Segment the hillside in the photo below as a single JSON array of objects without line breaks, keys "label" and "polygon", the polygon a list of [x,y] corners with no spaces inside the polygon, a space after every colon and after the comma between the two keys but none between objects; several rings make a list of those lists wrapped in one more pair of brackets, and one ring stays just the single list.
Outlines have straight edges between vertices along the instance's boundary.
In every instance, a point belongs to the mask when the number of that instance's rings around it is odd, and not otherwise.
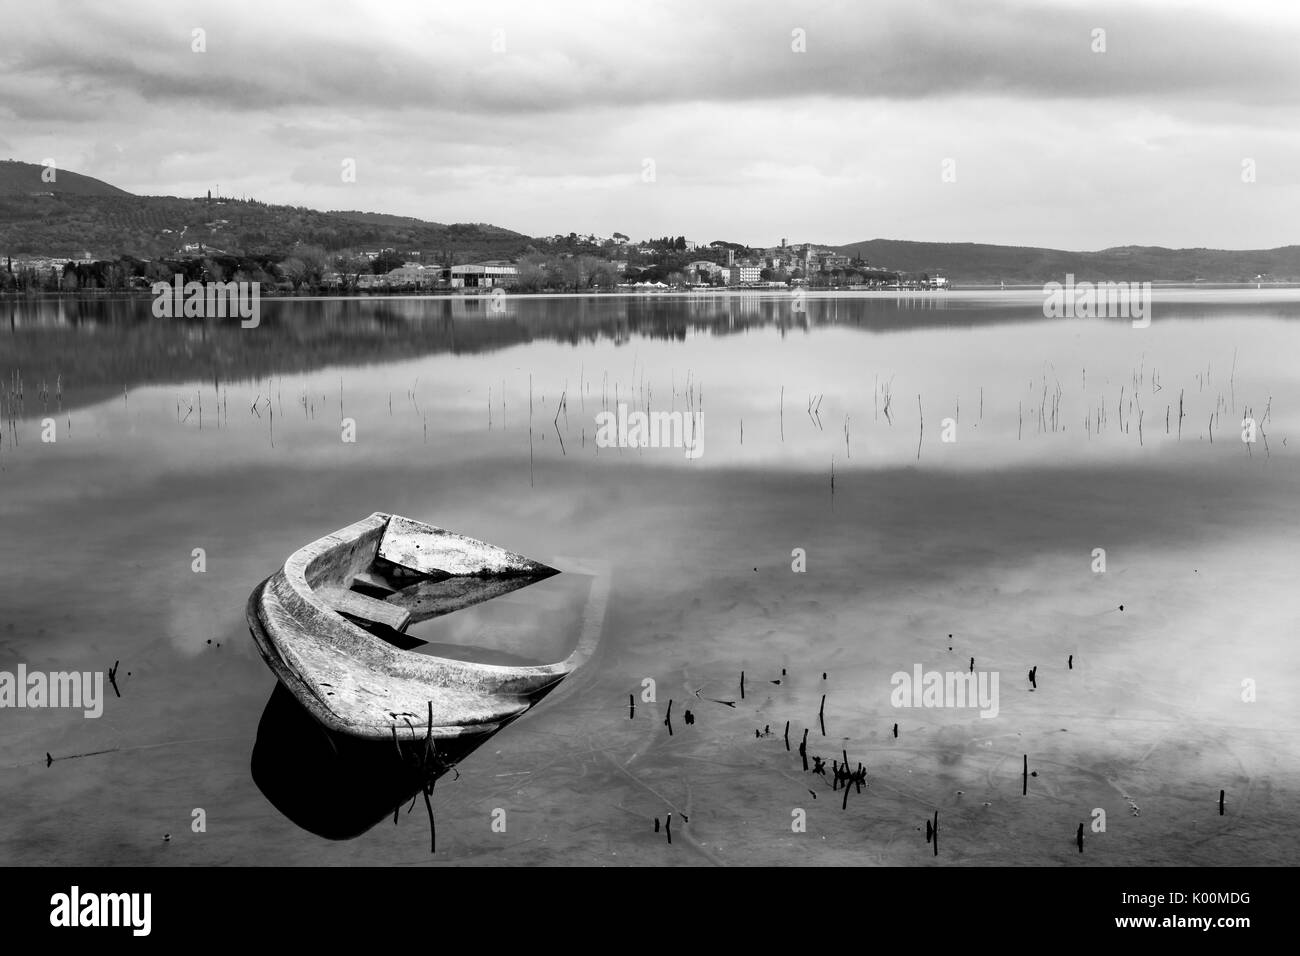
[{"label": "hillside", "polygon": [[188,245],[202,244],[204,251],[282,256],[298,242],[321,246],[328,251],[394,248],[404,255],[415,250],[440,261],[512,258],[525,252],[530,242],[527,236],[487,224],[441,224],[405,217],[353,212],[333,213],[245,200],[136,196],[94,179],[59,170],[56,179],[61,189],[28,189],[32,182],[40,183],[40,165],[0,162],[0,255],[80,257],[86,251],[96,258],[114,258],[125,255],[147,258],[178,254]]},{"label": "hillside", "polygon": [[1279,281],[1300,281],[1300,245],[1263,250],[1167,249],[1162,247],[1128,246],[1088,252],[970,243],[945,243],[874,239],[837,247],[842,254],[860,256],[872,264],[911,273],[941,273],[955,283],[1005,282],[1010,283],[1039,283],[1061,279],[1070,272],[1082,280],[1208,282],[1251,281],[1258,273]]},{"label": "hillside", "polygon": [[131,196],[125,191],[96,179],[58,168],[53,169],[54,182],[46,182],[42,177],[45,166],[11,160],[0,161],[0,197],[19,196],[52,193],[57,196]]},{"label": "hillside", "polygon": [[[53,183],[42,182],[42,165],[10,161],[0,162],[0,256],[119,257],[155,258],[209,252],[282,258],[298,243],[321,246],[328,252],[393,249],[403,256],[418,252],[426,259],[443,263],[516,258],[528,251],[534,240],[519,233],[484,223],[444,224],[391,214],[350,210],[327,212],[248,200],[136,196],[102,181],[62,169]],[[946,243],[875,239],[836,247],[841,253],[863,258],[873,265],[903,272],[942,274],[955,283],[1044,283],[1072,273],[1080,279],[1191,282],[1242,282],[1261,274],[1274,281],[1300,281],[1300,245],[1264,250],[1169,249],[1160,247],[1127,246],[1089,252],[971,243]]]}]

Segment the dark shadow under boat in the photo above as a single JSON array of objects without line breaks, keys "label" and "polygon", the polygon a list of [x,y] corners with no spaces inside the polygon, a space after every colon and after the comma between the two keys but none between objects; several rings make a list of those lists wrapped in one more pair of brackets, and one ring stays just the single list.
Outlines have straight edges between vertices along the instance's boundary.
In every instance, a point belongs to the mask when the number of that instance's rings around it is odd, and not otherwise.
[{"label": "dark shadow under boat", "polygon": [[358,837],[396,813],[403,817],[422,793],[496,733],[492,732],[438,741],[429,749],[423,735],[406,731],[387,744],[337,734],[324,727],[278,682],[260,720],[251,760],[251,774],[256,785],[271,804],[297,826],[326,839],[345,840]]}]

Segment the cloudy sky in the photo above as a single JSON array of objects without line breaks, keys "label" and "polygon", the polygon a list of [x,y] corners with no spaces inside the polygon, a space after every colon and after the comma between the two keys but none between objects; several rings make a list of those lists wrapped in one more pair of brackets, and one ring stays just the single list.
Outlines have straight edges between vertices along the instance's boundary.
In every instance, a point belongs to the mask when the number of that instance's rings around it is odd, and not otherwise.
[{"label": "cloudy sky", "polygon": [[[1093,249],[1122,244],[1255,248],[1300,243],[1300,4],[1289,0],[1126,0],[1084,3],[1012,0],[850,0],[846,2],[489,2],[68,2],[0,0],[0,158],[46,159],[141,194],[202,195],[206,190],[316,208],[375,210],[446,222],[490,222],[533,235],[572,231],[774,243],[780,240],[842,243],[876,237]],[[206,52],[194,52],[196,28],[204,31]]]}]

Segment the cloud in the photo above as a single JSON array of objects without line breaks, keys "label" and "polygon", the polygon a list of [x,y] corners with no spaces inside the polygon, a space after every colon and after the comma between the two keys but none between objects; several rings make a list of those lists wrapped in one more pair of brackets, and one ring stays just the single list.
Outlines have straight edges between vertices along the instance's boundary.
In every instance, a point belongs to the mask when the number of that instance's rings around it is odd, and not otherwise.
[{"label": "cloud", "polygon": [[[446,221],[492,221],[533,234],[580,230],[719,235],[769,242],[784,235],[845,242],[874,236],[1039,243],[1073,248],[1133,242],[1256,246],[1284,242],[1300,206],[1295,183],[1300,140],[1292,119],[1300,94],[1300,8],[1251,1],[1034,3],[1029,0],[751,3],[648,0],[627,5],[574,0],[562,6],[524,3],[134,3],[126,8],[55,1],[31,11],[4,14],[0,69],[7,77],[0,118],[16,158],[60,157],[61,164],[143,193],[199,194],[219,183],[223,192],[325,208],[366,208]],[[1241,158],[1256,157],[1261,173],[1253,191],[1240,189]],[[357,161],[357,183],[343,183],[338,172],[345,157]],[[956,159],[957,183],[940,181],[939,162]],[[641,162],[656,159],[656,183],[640,181]],[[191,51],[193,30],[205,30],[206,53]],[[791,50],[794,30],[805,30],[806,53]],[[1093,52],[1095,29],[1105,29],[1106,52]]]},{"label": "cloud", "polygon": [[[1095,100],[1146,97],[1221,102],[1296,102],[1300,95],[1296,15],[1279,6],[1264,7],[1262,16],[1244,16],[1242,6],[1201,5],[1181,16],[1179,6],[1122,2],[1048,5],[1028,0],[985,0],[977,5],[920,0],[885,3],[768,4],[648,1],[634,5],[566,2],[563,17],[548,5],[495,3],[354,5],[134,4],[126,16],[120,8],[62,3],[14,21],[6,68],[95,95],[181,102],[226,109],[304,106],[514,113],[712,101],[767,101],[810,97],[917,99],[971,95]],[[191,52],[191,32],[198,27],[206,33],[206,53]],[[806,31],[806,53],[791,51],[793,30]],[[1093,52],[1093,29],[1106,30],[1106,52]]]}]

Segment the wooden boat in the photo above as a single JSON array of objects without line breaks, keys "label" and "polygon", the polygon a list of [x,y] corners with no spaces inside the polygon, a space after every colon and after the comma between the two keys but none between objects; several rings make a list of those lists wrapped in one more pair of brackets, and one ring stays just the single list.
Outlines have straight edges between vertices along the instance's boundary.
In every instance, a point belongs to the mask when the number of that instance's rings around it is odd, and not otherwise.
[{"label": "wooden boat", "polygon": [[250,631],[265,660],[287,690],[330,731],[361,739],[424,738],[444,739],[493,732],[528,709],[592,654],[603,624],[607,582],[589,600],[576,646],[564,661],[538,666],[507,666],[413,653],[404,637],[410,625],[494,598],[561,573],[555,569],[496,546],[396,515],[378,512],[295,551],[280,570],[253,590],[246,609]]}]

